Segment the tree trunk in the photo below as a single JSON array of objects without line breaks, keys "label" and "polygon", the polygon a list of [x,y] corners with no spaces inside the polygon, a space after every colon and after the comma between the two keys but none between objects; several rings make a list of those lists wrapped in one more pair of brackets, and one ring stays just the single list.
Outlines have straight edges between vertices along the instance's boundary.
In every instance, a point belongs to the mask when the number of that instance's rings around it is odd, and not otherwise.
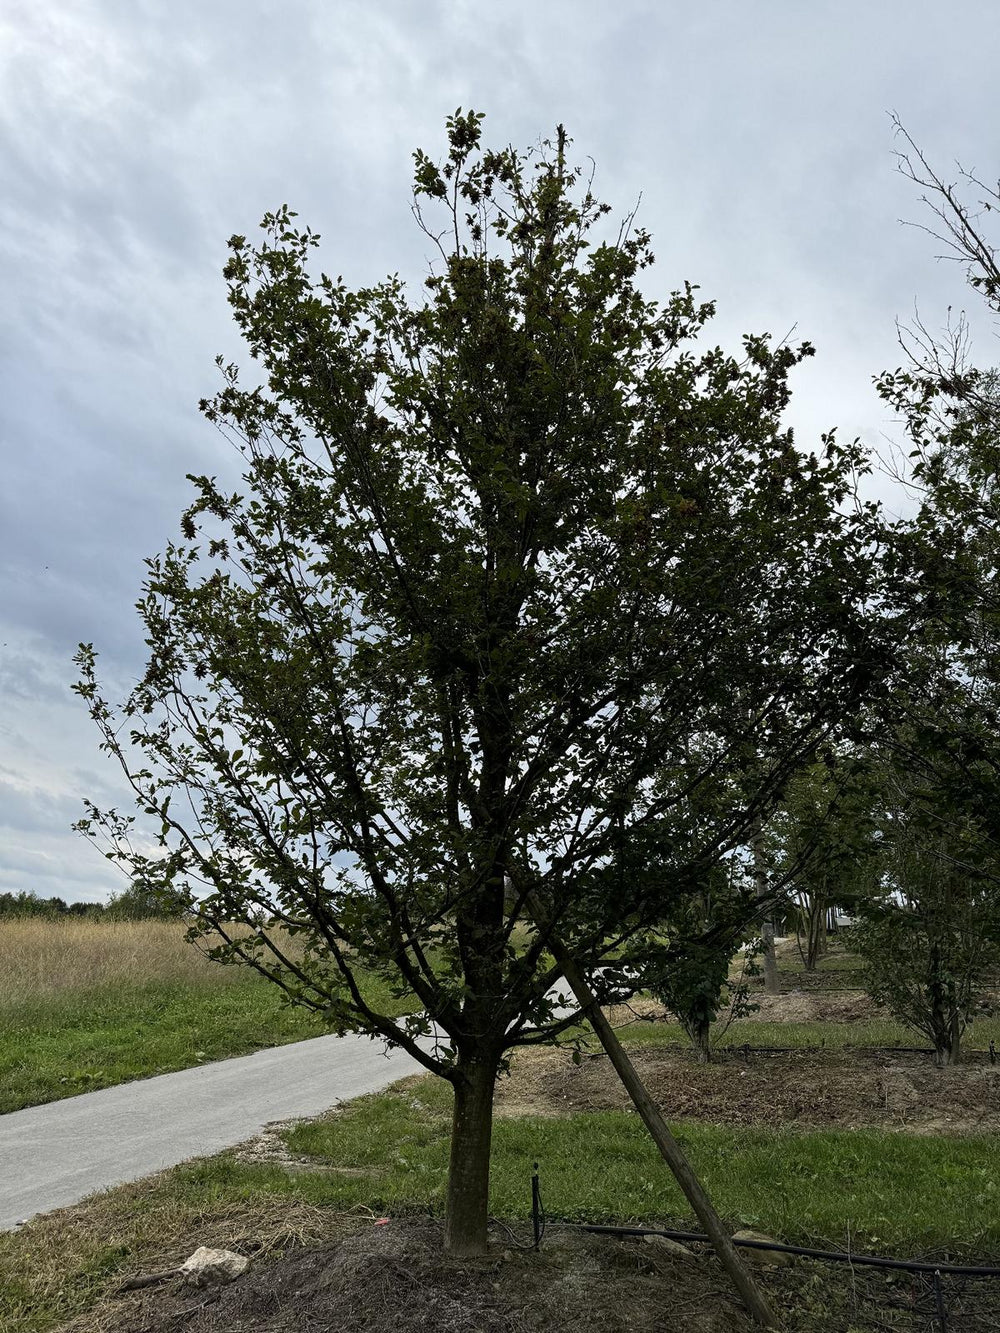
[{"label": "tree trunk", "polygon": [[950,1063],[954,1064],[960,1061],[962,1029],[961,1017],[957,1005],[952,1009],[950,1033],[951,1058]]},{"label": "tree trunk", "polygon": [[692,1020],[687,1025],[687,1032],[697,1059],[698,1063],[709,1063],[711,1059],[711,1044],[710,1040],[711,1030],[710,1022],[702,1020]]},{"label": "tree trunk", "polygon": [[[774,943],[774,931],[772,922],[768,920],[761,923],[761,932],[764,946],[763,953],[765,990],[768,995],[776,995],[780,992]],[[762,835],[759,824],[752,838],[752,845],[755,873],[756,896],[759,900],[766,896],[767,888]]]},{"label": "tree trunk", "polygon": [[499,1059],[490,1057],[459,1063],[454,1088],[454,1107],[445,1219],[445,1252],[456,1257],[480,1256],[487,1252],[490,1156],[493,1113],[493,1099]]},{"label": "tree trunk", "polygon": [[958,1053],[952,1049],[951,1039],[936,1044],[935,1053],[935,1066],[938,1068],[945,1068],[957,1062],[957,1057]]},{"label": "tree trunk", "polygon": [[551,939],[550,947],[579,1003],[586,1014],[646,1126],[708,1236],[718,1257],[753,1318],[767,1329],[777,1327],[775,1318],[738,1253],[698,1178],[635,1070],[595,998],[581,971],[558,940]]},{"label": "tree trunk", "polygon": [[[960,1063],[962,1030],[961,1018],[956,1001],[954,983],[948,983],[946,987],[940,988],[935,996],[935,1002],[932,1014],[933,1038],[935,1049],[935,1064],[939,1069]],[[946,1000],[943,1004],[940,999],[941,989],[946,994]]]},{"label": "tree trunk", "polygon": [[935,1051],[935,1064],[939,1069],[958,1063],[960,1051],[960,1026],[955,1002],[954,983],[945,979],[945,971],[941,956],[940,946],[935,943],[931,948],[927,991],[930,1008],[930,1028]]}]

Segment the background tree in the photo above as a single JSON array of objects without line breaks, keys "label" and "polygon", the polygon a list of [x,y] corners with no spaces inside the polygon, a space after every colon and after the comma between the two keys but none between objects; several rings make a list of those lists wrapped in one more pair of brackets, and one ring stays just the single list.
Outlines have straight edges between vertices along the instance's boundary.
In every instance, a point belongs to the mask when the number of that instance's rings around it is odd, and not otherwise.
[{"label": "background tree", "polygon": [[[669,918],[660,925],[667,943],[651,940],[644,955],[637,948],[630,954],[643,986],[680,1021],[700,1061],[707,1062],[711,1057],[713,1026],[721,1015],[724,1020],[723,1032],[735,1018],[744,1017],[758,1008],[750,1001],[748,979],[760,970],[755,961],[761,940],[747,938],[747,931],[757,907],[753,882],[744,859],[734,856],[712,867],[702,888],[677,902]],[[731,977],[732,964],[742,945],[747,951],[739,976]]]},{"label": "background tree", "polygon": [[[894,750],[907,769],[922,772],[941,809],[924,813],[946,819],[949,810],[976,818],[980,835],[1000,842],[1000,742],[995,725],[1000,696],[1000,377],[995,370],[972,366],[968,325],[963,315],[953,322],[950,312],[946,328],[936,336],[920,321],[899,333],[908,364],[877,379],[879,395],[897,412],[907,434],[908,457],[895,456],[889,470],[908,488],[917,505],[914,517],[898,522],[886,547],[886,608],[895,619],[909,658],[906,687],[895,696]],[[992,314],[1000,314],[1000,266],[988,230],[1000,210],[1000,192],[960,168],[960,185],[944,181],[896,119],[906,150],[899,154],[900,171],[921,188],[936,222],[923,229],[945,246],[943,256],[963,266],[969,284]]]},{"label": "background tree", "polygon": [[790,916],[805,971],[813,972],[826,949],[828,915],[838,907],[851,909],[859,897],[870,893],[875,875],[877,781],[862,755],[845,751],[839,756],[829,752],[792,779],[767,830],[767,855],[773,870],[788,883],[792,899]]},{"label": "background tree", "polygon": [[[886,606],[907,646],[908,672],[894,699],[894,721],[883,737],[889,773],[894,774],[887,875],[901,900],[865,930],[870,957],[880,944],[911,960],[906,969],[912,997],[895,996],[899,1013],[907,1006],[934,1042],[939,1064],[955,1058],[974,992],[994,947],[1000,837],[1000,740],[996,725],[1000,695],[998,574],[1000,570],[1000,381],[995,371],[972,365],[968,322],[963,315],[953,321],[950,310],[945,329],[934,335],[921,320],[899,332],[907,364],[877,380],[878,392],[902,419],[909,445],[908,458],[895,460],[890,469],[916,500],[915,516],[898,522],[886,546]],[[904,147],[898,158],[901,172],[921,188],[934,221],[923,229],[944,246],[942,257],[958,263],[990,313],[1000,313],[1000,268],[989,232],[1000,206],[999,191],[961,167],[957,184],[944,180],[896,119]]]},{"label": "background tree", "polygon": [[107,905],[105,913],[109,919],[126,920],[170,919],[179,920],[185,915],[189,905],[189,896],[185,891],[173,886],[166,886],[156,880],[153,884],[138,880],[132,882],[128,887],[112,897]]},{"label": "background tree", "polygon": [[20,890],[15,892],[5,892],[0,895],[0,917],[35,917],[58,918],[65,915],[69,911],[69,907],[62,898],[54,897],[44,899],[37,896],[32,890]]},{"label": "background tree", "polygon": [[[481,115],[456,113],[448,122],[448,155],[441,167],[417,152],[413,211],[438,254],[422,300],[411,301],[397,277],[358,292],[308,266],[319,239],[285,207],[265,218],[260,246],[234,235],[225,272],[233,313],[266,382],[244,389],[234,365],[204,411],[244,454],[246,495],[226,495],[211,477],[192,478],[198,496],[182,520],[183,540],[152,561],[139,607],[151,653],[142,681],[117,709],[100,694],[92,645],[81,645],[79,690],[157,833],[151,851],[131,842],[132,817],[90,807],[81,831],[110,837],[112,855],[143,884],[184,893],[217,959],[251,965],[337,1029],[375,1033],[452,1082],[455,1100],[444,1239],[452,1254],[485,1249],[493,1084],[512,1047],[552,1040],[577,1016],[556,1017],[548,993],[561,971],[547,945],[576,960],[601,997],[600,964],[692,892],[772,806],[784,783],[881,680],[883,649],[870,614],[872,509],[847,508],[864,454],[825,436],[821,455],[800,453],[782,422],[790,370],[809,353],[748,335],[739,358],[694,345],[714,310],[687,285],[658,304],[642,293],[639,277],[653,261],[649,238],[630,216],[601,238],[607,208],[565,158],[565,133],[530,155],[481,147]],[[686,802],[732,775],[732,793],[694,838],[684,826]],[[365,983],[373,973],[413,998],[419,1011],[401,1019],[374,1006]],[[448,1035],[446,1047],[431,1044],[432,1023]]]},{"label": "background tree", "polygon": [[912,774],[897,764],[885,774],[876,890],[859,900],[860,921],[853,932],[853,942],[865,963],[865,986],[876,1002],[886,1005],[896,1017],[931,1040],[939,1068],[959,1061],[961,1038],[986,987],[1000,962],[1000,895],[997,891],[997,856],[991,838],[983,836],[973,815],[958,816],[946,795],[937,800],[927,784],[927,773]]}]

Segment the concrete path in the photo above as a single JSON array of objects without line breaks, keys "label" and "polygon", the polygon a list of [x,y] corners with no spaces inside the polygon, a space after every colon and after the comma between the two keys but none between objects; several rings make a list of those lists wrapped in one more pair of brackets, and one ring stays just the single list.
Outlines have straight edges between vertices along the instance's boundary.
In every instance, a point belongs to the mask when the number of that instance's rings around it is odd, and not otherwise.
[{"label": "concrete path", "polygon": [[215,1153],[255,1135],[270,1121],[318,1115],[341,1101],[381,1089],[396,1080],[423,1069],[419,1062],[398,1049],[386,1055],[382,1043],[362,1036],[324,1036],[73,1097],[0,1116],[0,1229],[9,1229],[30,1216],[79,1201],[95,1191],[140,1178],[190,1158]]}]

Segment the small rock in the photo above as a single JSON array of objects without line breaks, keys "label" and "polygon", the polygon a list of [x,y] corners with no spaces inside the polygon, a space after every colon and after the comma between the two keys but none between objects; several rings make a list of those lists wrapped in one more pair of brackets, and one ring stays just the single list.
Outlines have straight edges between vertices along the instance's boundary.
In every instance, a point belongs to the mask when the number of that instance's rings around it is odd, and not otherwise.
[{"label": "small rock", "polygon": [[668,1237],[657,1234],[647,1234],[643,1236],[644,1242],[655,1246],[665,1253],[684,1258],[695,1258],[694,1253],[683,1244]]},{"label": "small rock", "polygon": [[[753,1247],[737,1247],[742,1257],[758,1265],[771,1267],[788,1266],[793,1262],[794,1256],[780,1251],[761,1249]],[[765,1243],[776,1244],[775,1238],[751,1229],[743,1229],[734,1233],[732,1237],[734,1242],[741,1240],[750,1240]]]},{"label": "small rock", "polygon": [[249,1265],[249,1259],[231,1251],[214,1249],[202,1246],[197,1249],[180,1267],[179,1271],[185,1283],[192,1286],[199,1287],[230,1282],[242,1274]]}]

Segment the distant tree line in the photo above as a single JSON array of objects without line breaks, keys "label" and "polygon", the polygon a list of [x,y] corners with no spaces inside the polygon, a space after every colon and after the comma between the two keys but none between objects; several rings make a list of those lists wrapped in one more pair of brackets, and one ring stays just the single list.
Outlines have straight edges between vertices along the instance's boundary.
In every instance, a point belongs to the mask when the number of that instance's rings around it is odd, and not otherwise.
[{"label": "distant tree line", "polygon": [[184,909],[179,897],[174,902],[160,893],[155,895],[138,885],[132,885],[121,893],[112,897],[109,902],[80,902],[68,903],[59,896],[44,898],[29,890],[0,893],[0,919],[25,918],[40,918],[49,920],[80,919],[117,921],[124,920],[178,919]]}]

